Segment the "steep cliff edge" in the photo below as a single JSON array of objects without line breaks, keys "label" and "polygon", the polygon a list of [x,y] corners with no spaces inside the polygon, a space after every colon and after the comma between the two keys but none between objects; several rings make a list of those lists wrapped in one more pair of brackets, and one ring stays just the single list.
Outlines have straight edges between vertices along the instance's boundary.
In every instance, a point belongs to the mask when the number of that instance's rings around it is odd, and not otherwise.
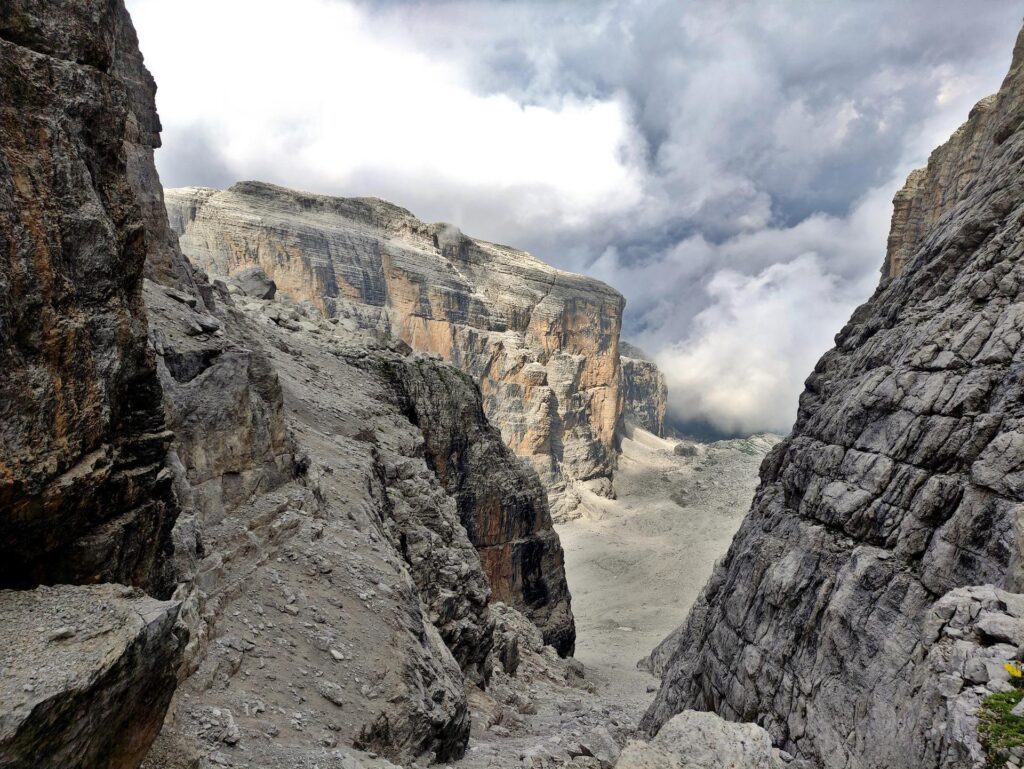
[{"label": "steep cliff edge", "polygon": [[136,768],[158,732],[173,692],[187,634],[177,622],[179,603],[146,597],[136,586],[165,597],[173,588],[172,531],[178,512],[166,459],[172,433],[166,430],[155,361],[148,345],[142,281],[145,260],[151,256],[147,202],[159,185],[151,160],[153,135],[141,127],[155,114],[151,91],[136,89],[147,77],[126,10],[120,0],[73,0],[55,8],[38,0],[12,0],[0,6],[0,368],[0,669],[0,765],[17,769],[42,766]]},{"label": "steep cliff edge", "polygon": [[1012,591],[1022,589],[1020,514],[1024,493],[1024,440],[1021,341],[1024,330],[1024,130],[1024,33],[1017,42],[1010,71],[998,94],[979,103],[968,120],[897,196],[885,274],[874,296],[856,311],[808,380],[793,431],[765,460],[752,510],[680,632],[672,637],[661,689],[643,724],[652,733],[683,708],[709,709],[735,720],[757,720],[789,751],[824,767],[944,767],[980,765],[975,712],[979,693],[1000,688],[998,661],[1015,653],[1010,632],[994,632],[984,612],[1019,614],[1019,598],[980,587],[982,599],[956,590],[986,582]]},{"label": "steep cliff edge", "polygon": [[553,510],[570,515],[578,503],[574,483],[609,494],[622,401],[618,344],[624,300],[618,293],[598,281],[552,269],[525,252],[468,238],[450,225],[422,223],[405,210],[377,199],[343,199],[305,194],[255,182],[244,182],[226,191],[193,188],[166,191],[171,227],[180,234],[183,253],[213,275],[226,276],[258,265],[276,282],[279,292],[295,301],[307,301],[327,316],[351,318],[362,326],[393,334],[416,350],[437,353],[474,377],[483,394],[485,411],[514,452],[530,460],[551,494]]},{"label": "steep cliff edge", "polygon": [[120,2],[95,0],[72,3],[56,18],[43,2],[6,2],[0,12],[0,255],[0,477],[0,586],[25,587],[40,583],[122,581],[165,592],[170,586],[164,568],[174,516],[163,462],[170,437],[164,426],[154,360],[146,345],[146,318],[141,296],[141,278],[147,251],[143,214],[127,161],[138,141],[138,121],[124,74],[133,69],[130,23]]}]

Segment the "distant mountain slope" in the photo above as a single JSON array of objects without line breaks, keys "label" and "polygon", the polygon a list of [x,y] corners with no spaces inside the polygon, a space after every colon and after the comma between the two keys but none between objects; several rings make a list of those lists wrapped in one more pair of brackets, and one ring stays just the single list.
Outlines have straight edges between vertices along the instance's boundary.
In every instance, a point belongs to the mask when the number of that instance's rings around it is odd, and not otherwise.
[{"label": "distant mountain slope", "polygon": [[171,225],[180,235],[183,253],[214,276],[225,276],[259,265],[277,284],[281,293],[295,301],[307,301],[328,316],[352,318],[362,327],[385,329],[417,350],[435,353],[471,374],[480,386],[487,414],[512,450],[531,461],[551,494],[553,511],[569,515],[578,503],[572,487],[581,483],[600,493],[610,493],[617,430],[622,410],[619,338],[624,300],[617,292],[596,280],[554,269],[522,251],[469,238],[450,225],[422,223],[404,209],[377,199],[315,196],[256,182],[243,182],[226,191],[192,188],[166,191]]}]

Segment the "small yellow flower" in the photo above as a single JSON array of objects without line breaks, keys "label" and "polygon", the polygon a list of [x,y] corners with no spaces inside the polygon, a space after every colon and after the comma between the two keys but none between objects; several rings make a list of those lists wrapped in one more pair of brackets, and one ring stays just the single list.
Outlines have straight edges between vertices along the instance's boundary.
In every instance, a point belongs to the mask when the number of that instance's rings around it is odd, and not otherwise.
[{"label": "small yellow flower", "polygon": [[1021,679],[1024,675],[1024,671],[1016,663],[1008,662],[1004,664],[1004,668],[1011,677],[1015,679]]}]

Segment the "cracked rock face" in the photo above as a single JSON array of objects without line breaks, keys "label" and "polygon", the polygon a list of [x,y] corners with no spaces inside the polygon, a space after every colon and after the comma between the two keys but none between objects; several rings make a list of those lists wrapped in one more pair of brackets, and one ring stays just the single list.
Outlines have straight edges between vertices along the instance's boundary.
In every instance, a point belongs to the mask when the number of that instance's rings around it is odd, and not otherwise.
[{"label": "cracked rock face", "polygon": [[165,711],[175,688],[175,674],[184,638],[183,630],[175,628],[178,603],[154,600],[133,589],[118,585],[62,586],[23,591],[0,591],[3,620],[0,625],[0,765],[14,769],[35,769],[42,767],[133,769],[138,766],[161,727]]},{"label": "cracked rock face", "polygon": [[468,238],[450,225],[422,223],[405,210],[377,199],[339,199],[305,194],[255,182],[244,182],[226,191],[193,188],[167,191],[169,217],[186,256],[213,275],[228,276],[258,266],[274,281],[279,292],[297,302],[308,302],[329,317],[343,318],[401,339],[415,349],[440,355],[474,377],[483,393],[485,411],[514,452],[530,460],[551,494],[555,512],[570,514],[579,502],[572,486],[579,483],[608,494],[622,404],[618,347],[623,301],[618,293],[598,281],[552,269],[524,252]]},{"label": "cracked rock face", "polygon": [[572,654],[575,644],[575,630],[561,544],[553,528],[545,494],[536,474],[519,463],[484,415],[479,394],[472,380],[455,368],[418,359],[389,360],[387,369],[403,411],[423,434],[427,462],[449,494],[455,498],[459,518],[477,552],[491,588],[492,600],[505,602],[524,613],[540,628],[545,643],[554,646],[562,657]]},{"label": "cracked rock face", "polygon": [[146,319],[141,297],[141,276],[147,253],[145,202],[132,173],[138,157],[152,151],[142,126],[154,112],[150,93],[136,94],[135,80],[147,79],[125,9],[116,0],[76,0],[54,14],[48,4],[31,0],[13,0],[0,9],[0,366],[5,374],[0,379],[0,586],[21,587],[54,582],[123,581],[164,592],[169,586],[161,565],[169,549],[174,513],[163,463],[170,436],[165,430],[154,361],[146,346]]},{"label": "cracked rock face", "polygon": [[735,720],[757,720],[788,751],[826,767],[961,766],[943,750],[941,733],[922,727],[909,730],[920,745],[910,753],[893,723],[943,721],[941,702],[918,698],[920,665],[926,664],[925,632],[934,602],[953,588],[986,583],[1020,591],[1020,509],[1024,500],[1021,347],[1024,330],[1024,185],[1021,165],[1024,158],[1024,39],[1018,39],[1010,72],[998,94],[980,102],[964,125],[897,198],[886,274],[872,299],[858,309],[807,381],[793,433],[766,458],[753,508],[676,639],[658,696],[643,722],[651,734],[682,708],[709,709]]}]

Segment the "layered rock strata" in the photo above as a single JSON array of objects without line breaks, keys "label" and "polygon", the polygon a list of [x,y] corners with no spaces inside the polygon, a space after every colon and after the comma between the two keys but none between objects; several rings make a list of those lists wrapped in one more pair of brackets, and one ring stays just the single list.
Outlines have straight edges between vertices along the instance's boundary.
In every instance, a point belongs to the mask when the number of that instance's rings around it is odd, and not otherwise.
[{"label": "layered rock strata", "polygon": [[116,0],[77,0],[55,15],[45,2],[14,0],[0,8],[0,366],[5,374],[0,379],[0,586],[21,587],[53,582],[122,581],[165,592],[170,586],[162,570],[174,517],[163,460],[171,436],[164,427],[154,361],[146,346],[146,319],[141,297],[141,276],[147,255],[146,204],[131,176],[140,173],[143,136],[140,127],[154,111],[151,92],[136,94],[134,82],[146,78],[125,9]]},{"label": "layered rock strata", "polygon": [[623,412],[624,419],[659,437],[665,437],[665,419],[667,411],[667,386],[663,375],[654,362],[650,361],[643,351],[625,342],[620,342],[622,372]]},{"label": "layered rock strata", "polygon": [[914,174],[896,209],[886,276],[872,298],[856,311],[807,381],[794,430],[765,460],[753,508],[672,645],[659,694],[643,722],[651,733],[684,708],[711,709],[731,719],[758,721],[785,750],[825,767],[962,766],[963,755],[948,746],[956,737],[945,728],[947,699],[930,695],[927,671],[934,643],[933,613],[945,606],[943,596],[961,587],[989,583],[1011,590],[1022,589],[1020,515],[1024,492],[1020,469],[1024,445],[1020,349],[1024,328],[1024,174],[1024,36],[1018,40],[1011,69],[998,94],[981,102],[951,141],[933,153],[926,171]]},{"label": "layered rock strata", "polygon": [[571,488],[578,482],[608,494],[622,404],[618,342],[624,299],[601,282],[553,269],[524,252],[469,238],[447,224],[423,224],[404,209],[376,199],[340,199],[305,194],[255,182],[244,182],[226,191],[193,188],[167,191],[171,227],[180,234],[183,253],[212,275],[227,276],[258,265],[274,280],[280,292],[296,302],[308,302],[328,317],[350,317],[366,328],[387,332],[419,351],[437,353],[474,377],[483,394],[485,413],[516,453],[530,460],[551,493],[554,507],[569,514],[579,501]]},{"label": "layered rock strata", "polygon": [[172,434],[166,430],[154,357],[147,345],[147,322],[141,292],[144,263],[155,251],[148,221],[160,217],[159,184],[151,160],[155,114],[150,84],[126,10],[120,0],[73,0],[55,8],[37,0],[12,0],[0,6],[0,364],[0,586],[0,614],[0,765],[13,768],[49,766],[135,769],[160,728],[174,689],[187,632],[177,621],[178,603],[150,599],[134,588],[112,584],[41,586],[62,583],[125,582],[163,596],[173,589],[172,530],[178,512],[166,457]]}]

